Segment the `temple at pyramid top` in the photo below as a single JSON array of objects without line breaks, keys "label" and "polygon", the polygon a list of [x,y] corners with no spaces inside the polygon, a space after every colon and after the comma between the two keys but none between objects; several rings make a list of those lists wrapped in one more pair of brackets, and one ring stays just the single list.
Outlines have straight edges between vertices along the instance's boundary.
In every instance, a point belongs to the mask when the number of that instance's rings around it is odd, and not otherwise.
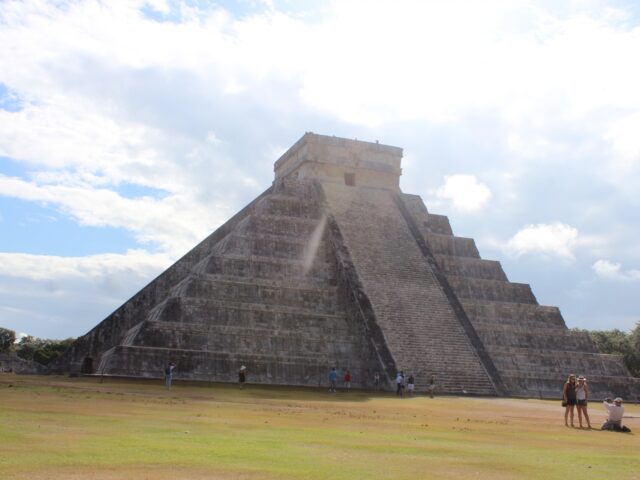
[{"label": "temple at pyramid top", "polygon": [[340,183],[352,186],[362,186],[382,188],[399,191],[399,178],[401,174],[401,159],[404,152],[401,148],[369,142],[315,134],[308,132],[275,162],[274,168],[276,179],[288,177],[302,179],[316,179],[326,182]]}]

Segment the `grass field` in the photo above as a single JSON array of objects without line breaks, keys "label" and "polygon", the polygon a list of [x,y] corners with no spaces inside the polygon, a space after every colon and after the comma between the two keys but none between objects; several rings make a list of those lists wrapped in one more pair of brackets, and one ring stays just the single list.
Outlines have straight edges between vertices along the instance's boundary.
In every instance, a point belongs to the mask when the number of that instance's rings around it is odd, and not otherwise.
[{"label": "grass field", "polygon": [[[528,478],[553,479],[640,479],[640,406],[626,405],[626,423],[635,433],[629,434],[565,428],[559,401],[443,397],[399,399],[392,395],[355,392],[332,394],[319,390],[249,386],[241,391],[236,385],[176,384],[171,392],[166,392],[160,382],[63,378],[0,375],[0,479],[369,479],[482,478],[501,479]],[[599,427],[605,416],[600,403],[590,405],[592,423]]]}]

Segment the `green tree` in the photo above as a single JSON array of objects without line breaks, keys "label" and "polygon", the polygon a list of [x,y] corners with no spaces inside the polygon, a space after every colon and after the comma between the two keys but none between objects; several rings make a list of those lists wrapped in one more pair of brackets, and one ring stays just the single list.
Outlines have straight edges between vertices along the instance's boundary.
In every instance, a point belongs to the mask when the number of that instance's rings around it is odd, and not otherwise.
[{"label": "green tree", "polygon": [[580,330],[587,332],[590,336],[597,349],[600,353],[621,355],[626,366],[630,372],[635,377],[640,377],[640,321],[633,330],[629,334],[617,329],[606,331],[596,331]]},{"label": "green tree", "polygon": [[57,358],[73,343],[74,339],[70,338],[63,340],[42,339],[31,336],[24,336],[16,346],[16,352],[19,357],[28,360],[34,361],[43,365],[46,365]]},{"label": "green tree", "polygon": [[16,338],[15,331],[1,327],[0,328],[0,352],[9,352],[12,348],[15,342]]}]

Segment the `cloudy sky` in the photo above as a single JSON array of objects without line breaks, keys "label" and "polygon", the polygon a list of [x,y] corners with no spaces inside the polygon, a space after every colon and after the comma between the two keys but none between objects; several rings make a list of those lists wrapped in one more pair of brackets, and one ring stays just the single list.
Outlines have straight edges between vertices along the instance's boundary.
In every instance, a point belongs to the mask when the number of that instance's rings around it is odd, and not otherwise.
[{"label": "cloudy sky", "polygon": [[635,1],[307,1],[85,1],[0,1],[0,326],[46,338],[61,338],[83,334],[272,183],[274,160],[307,131],[384,143],[404,148],[402,190],[421,195],[430,212],[449,215],[455,234],[475,238],[483,258],[500,260],[511,281],[530,283],[541,304],[559,306],[569,327],[631,329],[640,318],[640,10]]}]

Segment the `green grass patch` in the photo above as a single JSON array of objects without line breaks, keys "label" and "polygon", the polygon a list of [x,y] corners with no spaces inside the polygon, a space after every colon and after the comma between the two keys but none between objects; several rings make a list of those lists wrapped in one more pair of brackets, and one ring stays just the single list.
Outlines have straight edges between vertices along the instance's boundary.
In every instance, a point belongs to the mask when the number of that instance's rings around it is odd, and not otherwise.
[{"label": "green grass patch", "polygon": [[[117,478],[252,479],[359,479],[474,478],[509,479],[518,478],[563,479],[576,476],[582,479],[640,479],[640,442],[637,435],[564,428],[563,411],[556,402],[534,400],[482,399],[452,397],[399,399],[392,395],[353,392],[331,395],[321,390],[253,386],[240,390],[235,385],[177,384],[171,392],[165,392],[160,382],[85,378],[0,376],[0,479],[113,479]],[[626,405],[627,425],[640,432],[640,407]],[[597,403],[591,405],[592,422],[596,427],[604,420],[604,412]]]}]

